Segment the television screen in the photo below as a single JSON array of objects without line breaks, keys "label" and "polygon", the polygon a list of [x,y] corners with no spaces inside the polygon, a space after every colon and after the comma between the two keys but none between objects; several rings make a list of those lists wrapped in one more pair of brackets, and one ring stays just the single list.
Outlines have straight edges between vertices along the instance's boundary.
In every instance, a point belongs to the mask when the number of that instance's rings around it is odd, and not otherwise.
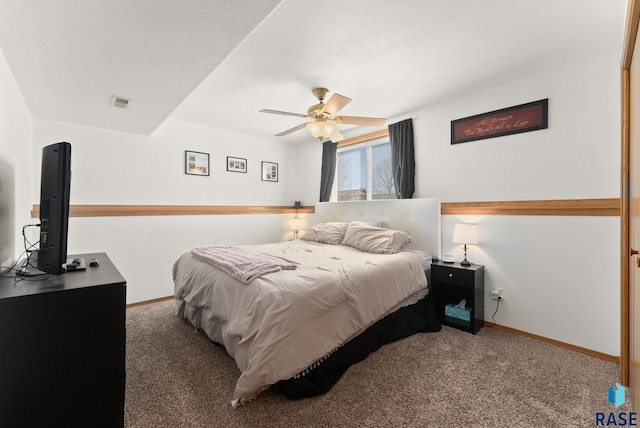
[{"label": "television screen", "polygon": [[43,147],[42,158],[41,189],[40,202],[40,241],[37,265],[38,269],[49,274],[58,275],[65,272],[62,265],[66,263],[70,190],[71,162],[71,145],[65,141]]}]

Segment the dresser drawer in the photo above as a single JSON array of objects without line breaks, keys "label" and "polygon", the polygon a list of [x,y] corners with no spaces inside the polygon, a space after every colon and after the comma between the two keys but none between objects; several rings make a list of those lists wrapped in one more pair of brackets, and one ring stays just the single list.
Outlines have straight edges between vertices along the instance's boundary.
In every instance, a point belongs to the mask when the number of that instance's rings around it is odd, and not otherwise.
[{"label": "dresser drawer", "polygon": [[462,285],[473,286],[474,275],[474,271],[460,269],[450,268],[443,266],[434,266],[432,269],[433,280],[443,283],[449,283],[453,284]]}]

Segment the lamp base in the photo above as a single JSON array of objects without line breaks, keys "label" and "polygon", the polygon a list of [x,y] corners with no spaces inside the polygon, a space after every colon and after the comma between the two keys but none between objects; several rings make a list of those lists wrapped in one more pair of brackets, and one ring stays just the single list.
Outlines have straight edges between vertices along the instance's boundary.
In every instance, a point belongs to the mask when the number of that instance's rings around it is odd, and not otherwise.
[{"label": "lamp base", "polygon": [[462,266],[470,266],[473,264],[467,260],[467,244],[464,244],[464,259],[461,263]]}]

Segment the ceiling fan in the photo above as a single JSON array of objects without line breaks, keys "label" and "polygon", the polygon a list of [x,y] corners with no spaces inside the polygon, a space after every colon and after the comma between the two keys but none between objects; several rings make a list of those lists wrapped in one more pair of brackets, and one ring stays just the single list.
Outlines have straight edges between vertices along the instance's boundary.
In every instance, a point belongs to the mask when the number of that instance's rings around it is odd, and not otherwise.
[{"label": "ceiling fan", "polygon": [[385,125],[385,118],[380,118],[349,116],[337,116],[338,111],[348,104],[351,100],[350,98],[334,93],[326,104],[323,101],[329,90],[325,88],[316,88],[311,91],[320,102],[309,107],[307,114],[292,113],[275,110],[263,109],[259,112],[300,117],[307,119],[312,119],[312,122],[306,122],[277,134],[275,136],[285,136],[306,127],[314,137],[321,140],[328,137],[333,142],[337,142],[343,140],[344,138],[337,129],[336,124],[344,124],[381,127]]}]

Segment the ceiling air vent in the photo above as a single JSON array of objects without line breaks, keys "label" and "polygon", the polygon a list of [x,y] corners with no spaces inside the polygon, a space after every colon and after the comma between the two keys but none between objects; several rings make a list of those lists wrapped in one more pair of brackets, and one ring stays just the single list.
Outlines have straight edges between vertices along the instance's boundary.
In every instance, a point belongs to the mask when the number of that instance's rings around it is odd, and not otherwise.
[{"label": "ceiling air vent", "polygon": [[114,107],[123,108],[123,109],[127,107],[131,100],[130,99],[122,98],[124,97],[113,96],[112,99],[112,104]]}]

